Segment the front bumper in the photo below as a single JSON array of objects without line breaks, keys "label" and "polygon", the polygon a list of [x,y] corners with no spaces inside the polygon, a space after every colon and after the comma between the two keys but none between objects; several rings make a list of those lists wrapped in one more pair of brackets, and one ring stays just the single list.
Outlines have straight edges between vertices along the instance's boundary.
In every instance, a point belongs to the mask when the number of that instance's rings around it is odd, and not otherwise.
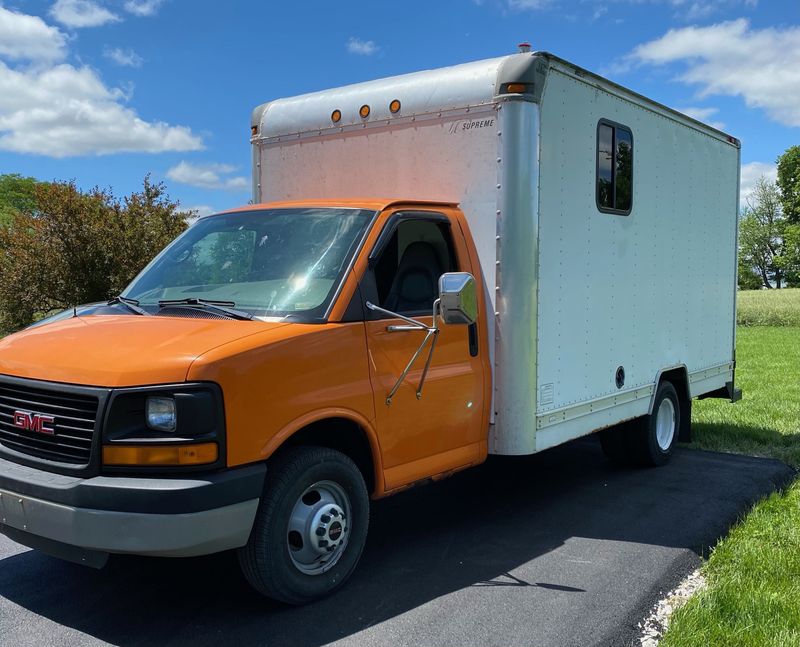
[{"label": "front bumper", "polygon": [[101,476],[87,479],[55,474],[0,459],[0,532],[21,543],[65,559],[99,567],[105,563],[109,553],[183,557],[209,554],[243,546],[248,540],[262,491],[266,467],[261,464],[232,469],[208,475],[194,475],[190,478],[142,478]]}]

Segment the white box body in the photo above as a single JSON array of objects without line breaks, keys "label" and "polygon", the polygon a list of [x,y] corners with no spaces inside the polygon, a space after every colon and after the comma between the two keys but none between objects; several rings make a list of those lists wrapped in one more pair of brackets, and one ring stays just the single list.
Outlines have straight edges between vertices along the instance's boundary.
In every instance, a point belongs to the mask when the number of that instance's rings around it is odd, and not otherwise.
[{"label": "white box body", "polygon": [[[527,53],[374,81],[262,104],[253,113],[253,201],[361,198],[373,197],[456,202],[465,213],[477,248],[491,311],[486,313],[490,338],[493,394],[489,451],[500,454],[530,454],[648,412],[662,371],[685,367],[692,398],[720,389],[734,378],[736,265],[740,148],[736,139],[546,53]],[[597,126],[601,118],[625,125],[633,134],[633,203],[629,216],[601,212],[596,205]],[[526,82],[524,94],[507,94],[507,82]],[[618,388],[615,377],[619,366],[624,367],[625,384]],[[388,106],[393,99],[401,100],[401,112],[392,115]],[[367,103],[371,117],[362,121],[357,110]],[[342,111],[342,120],[334,125],[329,117],[334,110]]]}]

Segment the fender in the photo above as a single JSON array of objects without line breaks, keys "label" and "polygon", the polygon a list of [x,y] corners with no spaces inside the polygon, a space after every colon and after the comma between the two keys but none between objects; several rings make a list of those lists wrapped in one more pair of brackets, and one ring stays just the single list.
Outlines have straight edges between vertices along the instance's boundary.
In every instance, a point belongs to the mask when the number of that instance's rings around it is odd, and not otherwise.
[{"label": "fender", "polygon": [[372,497],[379,498],[385,494],[385,484],[379,439],[371,421],[356,411],[349,409],[331,407],[306,413],[290,422],[273,435],[260,451],[261,457],[268,458],[297,432],[314,423],[334,418],[340,418],[350,420],[359,426],[366,434],[373,460],[375,490]]},{"label": "fender", "polygon": [[688,371],[685,364],[678,364],[672,366],[663,368],[659,370],[653,383],[653,391],[650,400],[648,410],[648,415],[652,415],[654,406],[656,393],[663,374],[669,372],[676,370],[682,370],[685,378],[686,389],[683,394],[680,393],[680,389],[676,386],[676,391],[678,391],[679,395],[684,395],[687,399],[692,400],[688,388]]}]

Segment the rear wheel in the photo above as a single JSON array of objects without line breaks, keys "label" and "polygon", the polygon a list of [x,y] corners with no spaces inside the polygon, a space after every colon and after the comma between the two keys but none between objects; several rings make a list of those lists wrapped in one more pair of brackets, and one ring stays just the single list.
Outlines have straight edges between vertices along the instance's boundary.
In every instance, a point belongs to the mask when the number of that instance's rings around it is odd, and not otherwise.
[{"label": "rear wheel", "polygon": [[640,425],[634,438],[636,454],[639,462],[646,465],[658,466],[666,464],[669,460],[677,443],[680,429],[681,413],[679,398],[676,390],[671,382],[664,381],[659,384],[654,401],[652,413],[640,419]]},{"label": "rear wheel", "polygon": [[264,492],[248,544],[239,550],[240,565],[248,582],[262,595],[291,604],[303,604],[326,596],[341,586],[353,572],[363,551],[368,527],[369,501],[364,479],[353,461],[340,452],[322,447],[294,447],[285,451],[269,465]]}]

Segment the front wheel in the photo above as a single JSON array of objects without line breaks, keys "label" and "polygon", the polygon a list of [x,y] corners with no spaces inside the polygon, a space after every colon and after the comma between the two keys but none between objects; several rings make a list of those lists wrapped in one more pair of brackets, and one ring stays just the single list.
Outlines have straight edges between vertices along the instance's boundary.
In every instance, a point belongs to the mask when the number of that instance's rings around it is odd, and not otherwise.
[{"label": "front wheel", "polygon": [[328,595],[341,586],[354,571],[363,550],[367,534],[369,514],[369,499],[364,479],[353,461],[338,451],[321,447],[294,447],[286,450],[269,465],[263,495],[248,544],[239,550],[239,562],[246,579],[260,594],[290,604],[304,604]]}]

